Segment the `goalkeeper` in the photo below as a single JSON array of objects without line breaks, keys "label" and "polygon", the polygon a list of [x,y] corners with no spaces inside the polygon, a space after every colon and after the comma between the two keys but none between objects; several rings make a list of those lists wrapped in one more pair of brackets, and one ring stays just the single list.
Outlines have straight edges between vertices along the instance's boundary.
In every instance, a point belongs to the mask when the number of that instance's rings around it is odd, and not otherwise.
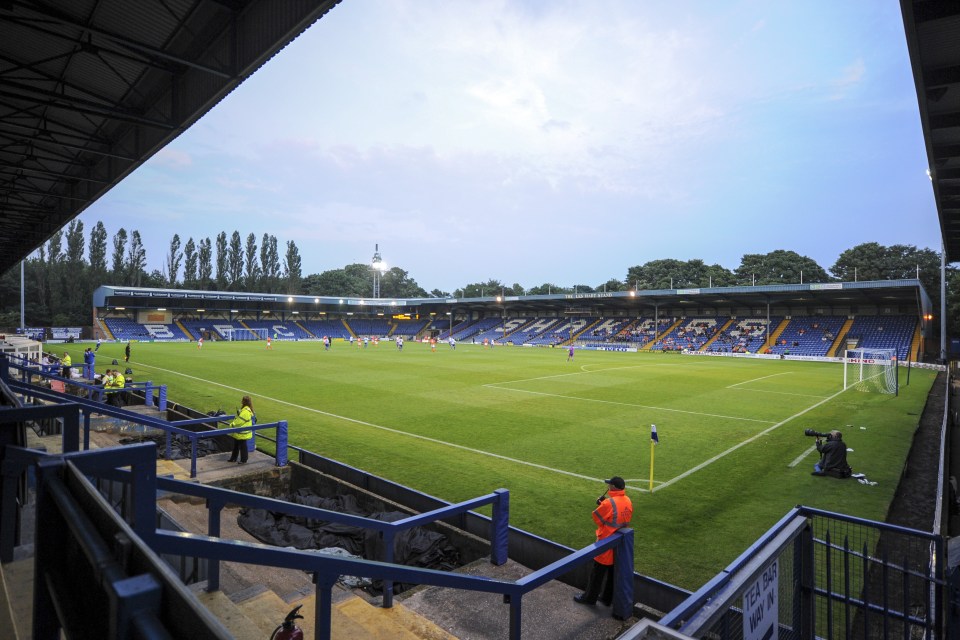
[{"label": "goalkeeper", "polygon": [[821,456],[819,461],[814,466],[813,475],[821,476],[826,475],[838,478],[849,478],[852,474],[852,470],[847,461],[847,447],[843,441],[841,431],[833,430],[826,434],[826,442],[818,437],[816,443],[816,447]]}]

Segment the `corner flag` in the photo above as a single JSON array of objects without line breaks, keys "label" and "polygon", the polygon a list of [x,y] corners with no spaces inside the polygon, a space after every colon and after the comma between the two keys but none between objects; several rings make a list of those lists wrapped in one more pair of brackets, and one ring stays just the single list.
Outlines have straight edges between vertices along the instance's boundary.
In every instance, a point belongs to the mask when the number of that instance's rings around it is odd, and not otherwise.
[{"label": "corner flag", "polygon": [[657,432],[657,428],[655,424],[651,424],[651,440],[654,444],[658,444],[659,442],[658,434]]}]

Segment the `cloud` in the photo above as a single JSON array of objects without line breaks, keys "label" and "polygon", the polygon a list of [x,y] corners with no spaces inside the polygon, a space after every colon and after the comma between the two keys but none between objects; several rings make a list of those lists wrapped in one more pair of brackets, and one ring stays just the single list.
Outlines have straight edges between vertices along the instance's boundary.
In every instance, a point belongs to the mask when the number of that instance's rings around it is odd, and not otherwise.
[{"label": "cloud", "polygon": [[178,148],[173,148],[168,146],[157,152],[152,160],[158,165],[175,169],[187,169],[193,165],[193,158],[189,152]]}]

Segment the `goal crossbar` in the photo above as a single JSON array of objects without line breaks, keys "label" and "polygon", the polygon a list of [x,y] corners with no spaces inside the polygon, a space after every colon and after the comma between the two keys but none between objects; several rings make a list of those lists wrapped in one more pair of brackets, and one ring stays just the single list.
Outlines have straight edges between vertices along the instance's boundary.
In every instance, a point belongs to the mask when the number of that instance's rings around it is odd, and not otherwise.
[{"label": "goal crossbar", "polygon": [[861,391],[885,393],[898,395],[898,359],[896,350],[887,348],[859,348],[845,351],[843,360],[844,370],[844,389],[853,388]]},{"label": "goal crossbar", "polygon": [[268,330],[264,328],[225,327],[222,327],[218,329],[226,341],[247,341],[266,340],[268,334]]}]

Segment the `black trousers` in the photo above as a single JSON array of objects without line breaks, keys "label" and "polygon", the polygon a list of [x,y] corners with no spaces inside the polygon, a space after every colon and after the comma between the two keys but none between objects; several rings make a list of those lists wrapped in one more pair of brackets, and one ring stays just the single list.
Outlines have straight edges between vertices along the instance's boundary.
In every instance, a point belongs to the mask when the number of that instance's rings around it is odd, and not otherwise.
[{"label": "black trousers", "polygon": [[232,452],[229,461],[232,462],[237,461],[239,455],[239,461],[244,463],[248,461],[248,440],[240,440],[234,438]]},{"label": "black trousers", "polygon": [[584,594],[584,600],[590,603],[594,603],[598,601],[608,605],[612,602],[613,592],[614,565],[605,565],[594,561],[588,581],[587,588]]}]

